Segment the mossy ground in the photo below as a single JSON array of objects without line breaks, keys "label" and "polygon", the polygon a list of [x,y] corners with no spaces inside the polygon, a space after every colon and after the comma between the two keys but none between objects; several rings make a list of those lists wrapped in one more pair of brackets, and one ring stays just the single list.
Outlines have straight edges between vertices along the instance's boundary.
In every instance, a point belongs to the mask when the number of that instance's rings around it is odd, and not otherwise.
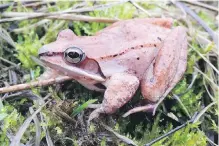
[{"label": "mossy ground", "polygon": [[[173,4],[169,2],[154,2],[147,1],[138,3],[146,12],[142,11],[129,2],[120,4],[101,10],[95,10],[88,12],[84,12],[79,14],[97,17],[103,17],[121,19],[126,19],[152,17],[173,17],[175,21],[174,25],[183,25],[188,28],[189,44],[189,50],[187,70],[182,79],[159,107],[154,117],[149,113],[136,113],[126,118],[122,118],[122,114],[129,109],[138,105],[141,98],[139,90],[130,102],[113,115],[103,115],[98,119],[94,120],[88,128],[86,121],[92,109],[86,109],[88,103],[96,101],[100,103],[104,94],[88,90],[74,81],[68,81],[60,84],[37,88],[30,90],[13,93],[1,94],[0,107],[0,145],[5,146],[10,144],[12,136],[16,135],[21,126],[24,122],[30,116],[32,112],[38,109],[43,97],[50,93],[52,101],[34,118],[34,122],[30,122],[27,129],[24,132],[20,142],[26,145],[32,141],[36,144],[45,145],[83,145],[99,145],[103,146],[108,145],[128,145],[101,126],[101,122],[109,126],[115,131],[131,139],[138,145],[143,145],[164,134],[178,126],[187,122],[197,111],[200,116],[194,124],[189,124],[184,128],[165,138],[152,145],[157,146],[167,146],[171,145],[178,146],[204,146],[212,142],[217,143],[218,127],[218,92],[217,67],[218,51],[216,46],[202,27],[190,16],[182,17],[183,12]],[[27,19],[29,20],[17,21],[1,24],[0,49],[0,86],[12,85],[26,82],[35,79],[45,70],[32,60],[30,56],[37,56],[38,49],[44,44],[54,41],[58,33],[62,30],[68,28],[72,29],[77,35],[92,35],[110,24],[105,23],[62,20],[51,20],[37,27],[27,28],[30,26],[44,19]],[[87,7],[108,3],[103,1],[99,2],[59,1],[58,2],[32,7],[23,6],[20,2],[15,6],[10,6],[2,12],[26,12],[27,14],[35,11],[50,12],[62,11],[74,7]],[[187,5],[201,17],[207,25],[216,32],[218,29],[218,24],[216,21],[216,13],[198,6]],[[75,123],[66,119],[65,113],[77,122]],[[0,3],[4,4],[9,3],[6,1]],[[211,67],[215,65],[216,71]],[[179,101],[175,95],[179,95]]]}]

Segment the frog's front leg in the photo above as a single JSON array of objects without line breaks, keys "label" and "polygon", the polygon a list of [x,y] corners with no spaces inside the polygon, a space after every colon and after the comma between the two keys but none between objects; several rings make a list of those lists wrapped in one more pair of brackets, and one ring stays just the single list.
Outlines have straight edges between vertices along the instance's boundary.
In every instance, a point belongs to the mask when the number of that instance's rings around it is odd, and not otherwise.
[{"label": "frog's front leg", "polygon": [[90,114],[88,122],[95,118],[99,116],[100,113],[105,113],[109,114],[113,113],[118,109],[121,107],[130,100],[138,88],[139,84],[139,81],[137,77],[130,74],[124,73],[119,73],[112,75],[107,85],[107,88],[104,94],[104,99],[100,107],[95,110]]},{"label": "frog's front leg", "polygon": [[129,115],[130,114],[141,111],[147,111],[150,109],[156,108],[157,104],[155,104],[160,98],[164,99],[167,94],[171,91],[181,78],[186,69],[187,57],[187,41],[186,32],[184,28],[182,27],[178,27],[173,30],[163,42],[159,51],[158,55],[153,64],[151,64],[144,76],[143,80],[141,80],[141,91],[144,98],[153,102],[153,104],[148,105],[132,109],[125,114],[124,117]]}]

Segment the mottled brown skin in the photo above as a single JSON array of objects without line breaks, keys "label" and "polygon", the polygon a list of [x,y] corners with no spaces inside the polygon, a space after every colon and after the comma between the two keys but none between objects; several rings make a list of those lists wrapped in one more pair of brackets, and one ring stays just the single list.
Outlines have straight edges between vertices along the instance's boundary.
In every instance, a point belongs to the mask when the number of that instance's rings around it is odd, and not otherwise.
[{"label": "mottled brown skin", "polygon": [[[144,98],[153,102],[157,102],[161,96],[168,94],[180,79],[185,71],[186,67],[187,51],[187,43],[186,32],[183,27],[178,27],[171,29],[172,25],[172,19],[158,18],[152,18],[148,19],[141,19],[125,20],[117,22],[99,32],[93,36],[88,36],[78,37],[70,30],[64,30],[59,33],[56,41],[42,47],[39,51],[40,59],[49,67],[54,70],[55,74],[66,75],[70,76],[89,89],[100,91],[104,91],[104,99],[100,107],[92,112],[89,119],[90,120],[96,117],[101,113],[106,113],[110,114],[115,112],[119,108],[129,101],[135,93],[139,86],[141,87],[141,91]],[[86,53],[86,58],[81,62],[77,64],[72,64],[66,61],[63,56],[63,52],[68,48],[74,46],[81,48]],[[138,107],[133,109],[130,113],[133,113],[139,111],[144,111],[152,107],[151,105],[147,107]],[[53,74],[50,70],[49,74]]]}]

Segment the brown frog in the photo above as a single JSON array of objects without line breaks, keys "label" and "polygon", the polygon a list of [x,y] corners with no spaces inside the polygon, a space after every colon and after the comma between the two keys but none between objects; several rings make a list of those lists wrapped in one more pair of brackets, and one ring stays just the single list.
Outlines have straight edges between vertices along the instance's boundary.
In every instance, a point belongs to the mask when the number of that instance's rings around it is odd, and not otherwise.
[{"label": "brown frog", "polygon": [[149,108],[153,108],[153,106],[163,95],[167,95],[182,77],[186,69],[187,59],[187,37],[185,28],[179,26],[172,29],[172,19],[168,18],[147,18],[143,19],[136,19],[119,21],[111,25],[100,31],[93,36],[77,36],[69,29],[61,31],[58,36],[56,41],[43,46],[39,51],[40,59],[51,69],[48,77],[62,75],[70,76],[89,89],[99,91],[104,91],[104,98],[102,104],[91,113],[89,120],[99,116],[99,113],[111,114],[130,100],[138,88],[139,86],[144,99],[148,100],[152,103],[149,105],[135,108],[129,111],[125,116],[135,112],[148,110]]}]

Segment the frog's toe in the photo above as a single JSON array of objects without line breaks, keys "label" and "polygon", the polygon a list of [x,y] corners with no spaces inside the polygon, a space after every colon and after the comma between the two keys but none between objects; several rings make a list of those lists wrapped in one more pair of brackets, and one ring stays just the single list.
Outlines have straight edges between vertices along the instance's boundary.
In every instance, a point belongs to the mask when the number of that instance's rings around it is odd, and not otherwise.
[{"label": "frog's toe", "polygon": [[101,104],[90,104],[89,103],[88,108],[96,109],[101,107]]},{"label": "frog's toe", "polygon": [[88,126],[90,122],[91,121],[94,119],[99,117],[100,113],[104,113],[103,109],[102,108],[98,108],[94,110],[89,116],[88,121]]},{"label": "frog's toe", "polygon": [[126,117],[130,115],[131,114],[139,112],[152,112],[155,106],[154,104],[147,104],[149,105],[141,106],[137,107],[130,110],[123,115],[123,117]]}]

